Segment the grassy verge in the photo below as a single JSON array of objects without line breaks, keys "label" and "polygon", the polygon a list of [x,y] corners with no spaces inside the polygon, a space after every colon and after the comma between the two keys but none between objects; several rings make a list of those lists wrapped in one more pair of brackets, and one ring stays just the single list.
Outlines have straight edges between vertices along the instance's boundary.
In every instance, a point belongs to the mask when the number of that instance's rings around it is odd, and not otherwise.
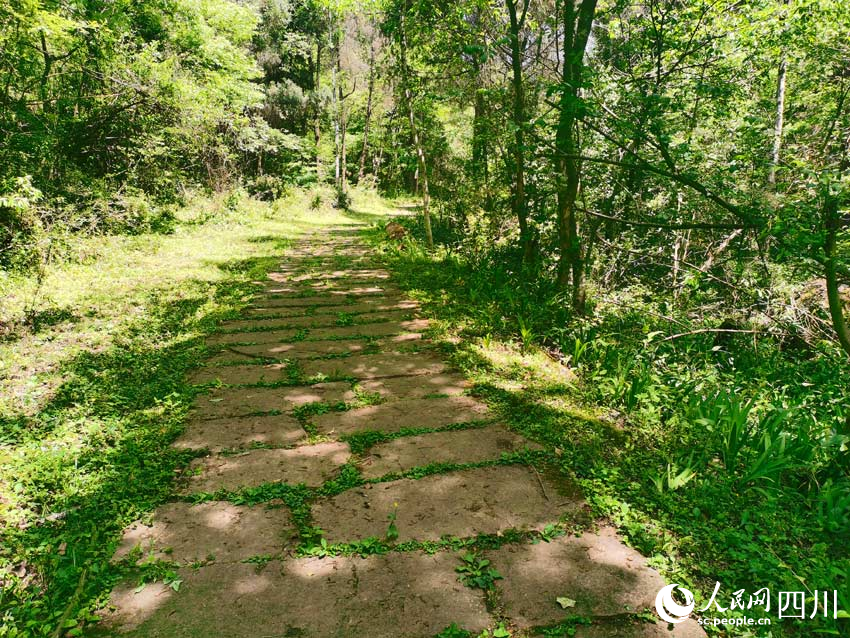
[{"label": "grassy verge", "polygon": [[[775,344],[745,338],[719,341],[700,333],[672,341],[661,340],[663,309],[646,301],[646,295],[599,298],[590,318],[570,318],[565,301],[535,280],[527,286],[499,255],[476,254],[476,262],[441,247],[429,254],[415,238],[422,235],[415,219],[407,219],[410,235],[400,246],[375,228],[370,237],[401,287],[422,303],[424,313],[435,320],[434,334],[453,361],[476,383],[476,391],[515,429],[544,444],[558,458],[563,470],[575,476],[596,514],[610,519],[629,542],[672,582],[683,584],[696,594],[698,610],[704,606],[718,581],[722,588],[718,602],[728,608],[734,592],[742,588],[745,607],[750,594],[766,586],[773,596],[770,614],[762,608],[728,610],[715,616],[767,615],[773,622],[768,635],[763,628],[728,630],[735,635],[807,636],[817,634],[848,635],[846,610],[850,609],[850,563],[845,546],[850,533],[850,492],[845,433],[847,363],[828,351],[798,355],[781,351]],[[838,590],[839,620],[832,619],[833,610],[804,621],[778,618],[778,592],[804,592],[810,615],[817,590]]]},{"label": "grassy verge", "polygon": [[196,390],[184,383],[184,373],[206,354],[202,337],[244,305],[266,272],[277,265],[294,238],[315,226],[348,221],[328,207],[312,208],[307,193],[270,204],[231,194],[212,199],[200,198],[180,212],[180,220],[173,234],[72,239],[66,247],[66,259],[30,277],[8,275],[2,280],[0,320],[6,336],[0,343],[0,575],[0,636],[77,636],[120,574],[109,562],[122,527],[168,497],[172,480],[187,458],[168,446],[179,432]]}]

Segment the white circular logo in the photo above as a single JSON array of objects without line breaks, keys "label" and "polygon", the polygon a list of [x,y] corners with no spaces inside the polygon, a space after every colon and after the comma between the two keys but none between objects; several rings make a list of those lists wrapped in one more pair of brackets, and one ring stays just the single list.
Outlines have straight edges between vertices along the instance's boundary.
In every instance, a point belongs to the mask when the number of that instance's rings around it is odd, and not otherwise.
[{"label": "white circular logo", "polygon": [[[694,598],[690,591],[675,583],[664,587],[658,592],[655,602],[656,609],[660,617],[665,621],[669,623],[678,623],[686,620],[695,607]],[[681,605],[673,599],[672,594],[677,587],[685,598],[685,604]]]}]

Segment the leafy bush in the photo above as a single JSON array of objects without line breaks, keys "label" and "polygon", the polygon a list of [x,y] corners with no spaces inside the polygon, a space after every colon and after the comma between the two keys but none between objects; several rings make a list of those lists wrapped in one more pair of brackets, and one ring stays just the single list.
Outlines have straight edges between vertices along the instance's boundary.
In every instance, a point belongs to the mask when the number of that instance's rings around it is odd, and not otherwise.
[{"label": "leafy bush", "polygon": [[0,187],[0,266],[10,269],[15,269],[29,265],[35,260],[37,253],[37,244],[31,240],[44,229],[36,205],[42,197],[42,193],[33,186],[31,176],[17,177]]},{"label": "leafy bush", "polygon": [[273,175],[264,174],[247,181],[245,188],[250,195],[262,201],[272,201],[286,196],[287,192],[287,186],[281,178]]}]

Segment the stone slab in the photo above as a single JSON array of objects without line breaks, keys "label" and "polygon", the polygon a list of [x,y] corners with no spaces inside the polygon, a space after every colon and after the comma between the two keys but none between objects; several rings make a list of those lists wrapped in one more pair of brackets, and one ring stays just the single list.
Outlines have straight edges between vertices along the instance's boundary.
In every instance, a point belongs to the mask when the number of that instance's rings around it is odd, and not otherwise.
[{"label": "stone slab", "polygon": [[339,467],[349,461],[350,453],[347,444],[331,442],[286,449],[257,449],[233,456],[209,456],[193,460],[188,469],[182,493],[215,492],[221,489],[234,490],[245,487],[255,487],[265,483],[282,482],[289,484],[304,484],[311,487],[318,487],[335,476]]},{"label": "stone slab", "polygon": [[367,380],[358,382],[359,387],[365,391],[378,393],[388,400],[423,398],[432,398],[440,396],[455,396],[462,395],[470,389],[471,384],[458,374],[451,373],[426,375],[393,377]]},{"label": "stone slab", "polygon": [[636,623],[598,623],[588,626],[581,626],[576,630],[575,638],[705,638],[706,634],[696,621],[690,619],[674,625],[663,623],[648,624],[644,622]]},{"label": "stone slab", "polygon": [[411,301],[360,303],[352,303],[329,306],[312,306],[304,307],[282,306],[278,305],[279,299],[256,299],[253,304],[244,310],[243,316],[271,316],[284,317],[309,315],[318,316],[343,312],[354,315],[406,310],[413,311],[419,308],[419,304]]},{"label": "stone slab", "polygon": [[[327,294],[339,292],[345,292],[352,289],[356,290],[378,288],[387,292],[389,285],[386,278],[364,277],[341,279],[323,278],[305,274],[306,279],[296,279],[281,273],[279,278],[265,283],[264,289],[274,289],[279,294],[282,289],[293,293],[297,296],[308,296],[312,294]],[[397,293],[396,287],[392,287],[388,290],[393,294]]]},{"label": "stone slab", "polygon": [[361,354],[368,350],[390,352],[396,352],[395,348],[422,344],[421,336],[416,334],[368,340],[364,339],[348,340],[306,340],[287,343],[279,343],[240,345],[228,347],[205,362],[210,365],[243,361],[300,359],[320,358],[335,355]]},{"label": "stone slab", "polygon": [[500,425],[494,425],[486,427],[463,430],[430,433],[424,435],[400,438],[372,447],[361,465],[361,472],[365,478],[375,478],[435,463],[468,463],[499,459],[503,453],[510,453],[526,449],[539,449],[540,446],[511,431]]},{"label": "stone slab", "polygon": [[316,358],[331,355],[340,355],[361,353],[369,347],[369,341],[362,339],[353,341],[337,340],[315,341],[302,341],[280,344],[276,343],[235,346],[226,349],[207,360],[207,364],[217,364],[260,359],[271,359],[278,360]]},{"label": "stone slab", "polygon": [[333,338],[354,337],[379,337],[409,333],[420,333],[429,327],[429,321],[425,319],[416,319],[408,321],[379,323],[375,324],[358,324],[345,326],[309,329],[308,338],[318,340]]},{"label": "stone slab", "polygon": [[183,449],[206,449],[216,452],[226,449],[248,448],[257,443],[275,446],[290,446],[302,441],[308,436],[296,419],[287,415],[265,415],[215,419],[198,419],[190,421],[182,435],[174,442],[174,446]]},{"label": "stone slab", "polygon": [[460,584],[454,569],[459,560],[452,554],[405,553],[365,557],[307,558],[270,563],[261,571],[250,565],[212,565],[196,570],[181,570],[182,586],[177,593],[160,584],[150,585],[134,595],[135,581],[124,583],[113,592],[111,602],[118,610],[109,616],[103,629],[117,635],[141,638],[184,638],[206,636],[221,638],[267,637],[334,638],[431,638],[453,622],[473,630],[476,634],[492,623],[481,593]]},{"label": "stone slab", "polygon": [[310,299],[324,297],[341,299],[346,297],[359,298],[398,297],[401,293],[398,288],[383,283],[376,285],[366,283],[338,288],[328,288],[314,289],[309,287],[297,286],[291,284],[270,282],[263,289],[264,294],[293,295],[305,299]]},{"label": "stone slab", "polygon": [[329,296],[325,295],[321,296],[315,295],[307,297],[297,297],[289,295],[279,294],[276,297],[270,296],[275,293],[268,293],[257,296],[255,300],[262,299],[263,303],[267,303],[272,300],[280,307],[302,307],[325,306],[336,306],[343,305],[347,302],[337,296]]},{"label": "stone slab", "polygon": [[330,339],[323,341],[295,341],[291,343],[261,343],[231,346],[206,360],[206,365],[227,365],[233,363],[248,362],[252,363],[265,362],[280,362],[293,359],[319,359],[331,356],[343,356],[353,354],[365,354],[382,352],[397,353],[399,348],[409,348],[413,346],[423,349],[427,345],[417,333],[377,339],[354,339],[349,341],[341,339]]},{"label": "stone slab", "polygon": [[252,343],[276,343],[292,341],[300,337],[302,330],[288,329],[286,330],[274,330],[221,333],[212,334],[205,339],[206,343],[211,346]]},{"label": "stone slab", "polygon": [[[557,538],[548,543],[521,545],[506,545],[495,551],[487,552],[487,557],[504,578],[497,583],[506,612],[520,627],[560,623],[570,615],[601,617],[633,613],[653,608],[656,595],[666,583],[658,573],[647,566],[645,558],[622,542],[612,528],[606,527],[595,533]],[[559,596],[576,600],[575,606],[567,610],[561,608],[556,601]]]},{"label": "stone slab", "polygon": [[290,281],[314,281],[318,279],[323,279],[336,280],[341,279],[345,280],[352,279],[366,279],[370,278],[379,279],[390,279],[390,274],[387,270],[374,268],[371,269],[365,268],[359,269],[343,269],[324,271],[319,271],[292,276],[290,276]]},{"label": "stone slab", "polygon": [[514,465],[481,468],[428,476],[417,480],[405,479],[355,488],[317,503],[313,509],[313,523],[325,531],[328,542],[347,542],[373,537],[383,538],[386,532],[388,516],[395,510],[399,540],[439,540],[443,535],[469,537],[484,533],[493,534],[512,528],[542,529],[546,524],[555,523],[563,516],[572,516],[583,508],[573,486],[559,486],[525,466]]},{"label": "stone slab", "polygon": [[436,374],[445,373],[448,367],[440,358],[433,355],[420,353],[380,353],[375,354],[355,356],[339,359],[331,359],[307,361],[301,364],[301,372],[307,378],[321,375],[329,377],[340,376],[350,376],[359,379],[371,379],[387,377]]},{"label": "stone slab", "polygon": [[287,508],[271,508],[261,505],[252,507],[238,506],[225,502],[208,502],[194,505],[186,503],[169,503],[158,508],[147,523],[139,521],[126,528],[114,559],[120,559],[128,555],[137,547],[143,551],[142,560],[150,556],[164,560],[174,561],[183,565],[204,561],[235,562],[259,555],[276,555],[284,551],[288,541],[296,536]]},{"label": "stone slab", "polygon": [[190,383],[197,384],[216,382],[228,385],[247,385],[280,383],[287,381],[290,377],[288,370],[290,366],[286,363],[272,363],[270,364],[246,364],[219,366],[208,366],[199,368],[189,376]]},{"label": "stone slab", "polygon": [[444,398],[401,400],[363,407],[343,412],[327,413],[310,419],[320,432],[328,434],[347,434],[367,431],[396,432],[407,427],[434,428],[459,423],[463,423],[487,419],[490,415],[485,404],[465,395]]},{"label": "stone slab", "polygon": [[[342,324],[345,313],[341,310],[336,314],[325,314],[292,316],[280,318],[259,318],[234,320],[222,322],[219,327],[223,332],[244,331],[252,332],[258,330],[277,330],[293,328],[311,328],[332,327]],[[402,320],[409,318],[410,312],[402,310],[356,316],[358,323],[373,323]]]},{"label": "stone slab", "polygon": [[311,385],[270,388],[217,388],[196,398],[193,414],[196,418],[216,418],[245,416],[265,412],[290,410],[295,407],[316,402],[334,402],[354,400],[355,395],[349,382],[331,382]]}]

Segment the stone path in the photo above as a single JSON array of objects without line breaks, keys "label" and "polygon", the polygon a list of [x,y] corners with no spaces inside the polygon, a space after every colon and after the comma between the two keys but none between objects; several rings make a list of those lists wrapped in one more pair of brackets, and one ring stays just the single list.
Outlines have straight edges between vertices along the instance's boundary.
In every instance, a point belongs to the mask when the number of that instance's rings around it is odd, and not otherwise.
[{"label": "stone path", "polygon": [[[577,490],[547,470],[540,447],[508,429],[471,393],[468,383],[442,360],[423,334],[428,322],[416,316],[416,304],[406,300],[350,228],[333,228],[303,239],[265,283],[241,319],[225,322],[208,341],[214,353],[189,381],[210,386],[198,399],[186,429],[174,445],[200,451],[175,489],[175,498],[126,531],[115,560],[161,562],[178,574],[179,586],[158,581],[137,589],[138,577],[115,588],[102,633],[140,637],[260,637],[431,638],[453,624],[478,634],[502,623],[520,637],[580,616],[575,635],[586,638],[672,636],[685,638],[705,635],[692,620],[669,628],[639,621],[635,614],[651,609],[663,580],[608,527],[594,525]],[[470,550],[502,575],[487,591],[463,585],[456,569]],[[570,599],[565,610],[556,599]]]}]

